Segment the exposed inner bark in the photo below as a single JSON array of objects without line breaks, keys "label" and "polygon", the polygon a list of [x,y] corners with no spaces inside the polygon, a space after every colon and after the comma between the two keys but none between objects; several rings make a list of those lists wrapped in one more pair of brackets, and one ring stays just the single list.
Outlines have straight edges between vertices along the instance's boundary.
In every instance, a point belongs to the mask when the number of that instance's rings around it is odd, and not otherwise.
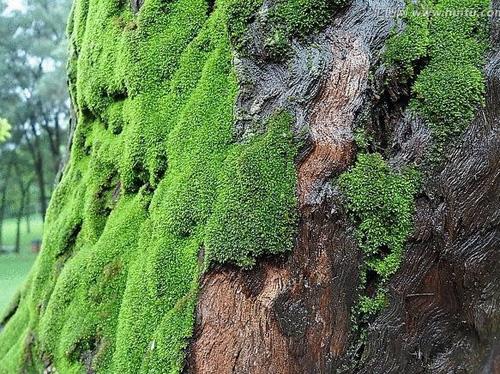
[{"label": "exposed inner bark", "polygon": [[339,43],[333,46],[334,65],[324,86],[314,104],[310,118],[310,130],[313,146],[312,150],[299,167],[298,174],[298,189],[300,206],[311,205],[315,203],[315,199],[328,178],[335,172],[340,172],[352,162],[354,151],[353,126],[355,117],[363,102],[363,95],[367,86],[370,63],[368,54],[363,48],[363,43],[350,34],[338,39]]},{"label": "exposed inner bark", "polygon": [[216,268],[203,278],[198,306],[196,332],[189,354],[188,372],[248,373],[312,373],[335,369],[348,347],[351,325],[350,316],[356,295],[354,291],[358,283],[358,266],[360,259],[344,213],[330,210],[341,205],[332,201],[335,197],[325,200],[322,191],[326,181],[333,173],[341,173],[352,161],[355,152],[352,131],[356,114],[361,107],[367,86],[370,63],[364,40],[354,35],[343,33],[331,46],[333,62],[311,110],[310,129],[312,145],[310,152],[303,160],[298,170],[298,188],[301,216],[297,244],[292,256],[285,261],[262,260],[257,270],[247,271],[226,267]]},{"label": "exposed inner bark", "polygon": [[297,248],[288,260],[262,260],[256,269],[245,271],[227,267],[216,269],[205,276],[202,283],[198,309],[196,334],[189,352],[188,372],[213,373],[304,373],[323,372],[328,368],[333,369],[334,361],[346,352],[350,327],[350,309],[353,304],[355,295],[351,292],[346,292],[352,285],[357,283],[357,271],[358,255],[353,241],[347,231],[347,224],[340,215],[329,211],[328,203],[317,210],[306,213],[301,223]]},{"label": "exposed inner bark", "polygon": [[[297,129],[299,133],[309,123],[310,144],[298,167],[298,193],[301,217],[295,250],[288,259],[274,260],[262,259],[256,269],[245,271],[226,266],[216,268],[204,275],[199,296],[195,333],[188,353],[187,372],[210,373],[312,373],[330,372],[343,366],[350,342],[351,310],[355,303],[361,257],[357,250],[350,225],[335,192],[329,191],[328,178],[341,172],[353,161],[354,153],[353,128],[356,117],[364,102],[367,90],[372,50],[379,50],[391,27],[390,19],[371,17],[380,2],[368,9],[362,1],[354,3],[345,14],[341,15],[337,26],[327,30],[324,37],[319,36],[319,49],[312,52],[295,47],[295,57],[291,59],[292,74],[284,67],[273,65],[263,68],[249,61],[242,61],[240,68],[245,76],[254,74],[253,85],[244,88],[237,105],[239,110],[250,115],[253,120],[284,104],[290,96],[305,98],[309,105],[303,108],[298,100],[295,110],[298,120]],[[319,54],[316,64],[323,76],[318,78],[305,68],[309,55]],[[253,132],[248,118],[244,118],[237,126],[240,136]]]}]

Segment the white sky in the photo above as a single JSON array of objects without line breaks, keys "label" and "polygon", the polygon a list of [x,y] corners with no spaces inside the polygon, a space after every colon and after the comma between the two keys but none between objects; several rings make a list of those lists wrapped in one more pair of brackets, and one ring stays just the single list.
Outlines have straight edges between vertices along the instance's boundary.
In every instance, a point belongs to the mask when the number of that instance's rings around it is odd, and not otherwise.
[{"label": "white sky", "polygon": [[24,9],[23,0],[7,0],[7,4],[8,6],[6,10],[8,12],[15,10],[20,10]]}]

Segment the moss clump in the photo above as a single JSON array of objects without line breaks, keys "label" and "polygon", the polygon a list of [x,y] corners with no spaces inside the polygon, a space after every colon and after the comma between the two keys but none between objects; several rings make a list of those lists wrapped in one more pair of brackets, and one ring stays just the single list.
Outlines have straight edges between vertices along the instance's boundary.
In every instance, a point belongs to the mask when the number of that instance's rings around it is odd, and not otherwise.
[{"label": "moss clump", "polygon": [[274,7],[270,10],[269,19],[270,29],[267,41],[267,45],[272,55],[276,56],[285,55],[289,47],[290,42],[293,37],[303,38],[325,27],[330,22],[335,11],[341,6],[345,4],[345,0],[279,0]]},{"label": "moss clump", "polygon": [[[380,286],[396,272],[401,262],[405,243],[412,229],[412,217],[414,210],[414,197],[418,188],[418,174],[413,170],[409,170],[404,173],[394,172],[380,154],[360,154],[355,165],[349,170],[340,176],[338,182],[341,189],[346,198],[346,205],[348,210],[352,214],[356,224],[356,238],[359,246],[366,256],[365,266],[362,276],[362,281],[366,282],[367,272],[375,274]],[[363,300],[364,309],[369,310],[382,306],[383,294],[377,296],[370,303],[367,297]]]},{"label": "moss clump", "polygon": [[279,0],[274,8],[270,12],[270,20],[278,30],[281,30],[287,37],[296,36],[305,37],[314,32],[326,26],[331,19],[332,14],[341,6],[345,4],[345,0]]},{"label": "moss clump", "polygon": [[418,75],[413,86],[413,99],[409,105],[428,122],[436,142],[436,150],[438,155],[442,153],[442,149],[446,143],[464,130],[474,117],[477,107],[484,103],[485,83],[482,71],[485,53],[488,47],[488,28],[487,15],[490,5],[489,0],[439,0],[435,2],[422,1],[415,5],[408,6],[405,19],[407,23],[406,29],[389,40],[386,57],[389,62],[399,64],[407,72],[413,72],[415,64],[425,62],[425,66]]},{"label": "moss clump", "polygon": [[[19,308],[0,335],[0,372],[42,372],[49,361],[59,373],[80,373],[92,370],[101,373],[169,373],[182,371],[185,347],[192,332],[200,272],[212,262],[221,261],[250,266],[257,255],[290,251],[296,227],[295,173],[293,163],[296,149],[290,130],[293,119],[286,112],[273,116],[262,133],[241,144],[235,143],[233,132],[233,108],[238,90],[227,28],[227,11],[234,0],[219,0],[213,9],[211,0],[146,0],[136,16],[125,1],[78,0],[74,3],[69,29],[72,55],[69,64],[70,86],[78,119],[69,163],[53,197],[47,216],[43,250],[21,295]],[[200,262],[198,254],[202,247],[208,255]]]},{"label": "moss clump", "polygon": [[432,3],[429,1],[422,0],[417,3],[410,2],[406,7],[402,19],[405,25],[404,31],[400,32],[394,30],[386,45],[386,49],[384,57],[387,63],[392,64],[397,64],[404,68],[406,74],[413,75],[414,71],[414,64],[427,55],[428,48],[430,44],[429,25],[430,21],[428,11]]},{"label": "moss clump", "polygon": [[239,0],[234,4],[229,13],[229,28],[231,35],[231,40],[238,51],[246,53],[248,45],[248,24],[255,20],[261,23],[266,41],[266,47],[271,57],[279,59],[285,56],[289,50],[292,37],[302,39],[324,28],[331,20],[333,15],[338,8],[345,4],[346,0],[278,0],[264,13],[256,15],[263,3],[263,0]]},{"label": "moss clump", "polygon": [[267,133],[259,136],[248,144],[243,144],[236,147],[228,157],[221,176],[222,186],[214,207],[214,212],[208,223],[206,243],[208,257],[219,262],[231,261],[243,267],[253,266],[256,257],[265,253],[276,254],[293,247],[294,229],[297,225],[296,202],[295,192],[296,188],[296,173],[294,161],[297,149],[290,128],[292,118],[287,114],[282,114],[271,119]]},{"label": "moss clump", "polygon": [[375,296],[371,297],[364,295],[360,297],[359,303],[358,307],[361,314],[364,318],[374,315],[383,309],[387,304],[387,296],[385,290],[382,288],[380,288],[376,291]]}]

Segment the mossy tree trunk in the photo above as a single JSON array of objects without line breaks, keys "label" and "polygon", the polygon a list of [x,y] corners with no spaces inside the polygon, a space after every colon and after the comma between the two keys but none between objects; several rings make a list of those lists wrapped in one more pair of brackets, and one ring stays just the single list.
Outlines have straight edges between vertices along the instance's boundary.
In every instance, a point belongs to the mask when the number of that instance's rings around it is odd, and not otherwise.
[{"label": "mossy tree trunk", "polygon": [[[314,59],[307,47],[295,45],[287,67],[266,66],[265,57],[255,57],[239,62],[242,75],[254,84],[240,95],[237,108],[247,109],[257,102],[266,110],[262,102],[276,103],[280,101],[267,93],[287,96],[282,82],[284,71],[299,77],[296,84],[317,87],[305,106],[309,134],[304,152],[297,161],[300,220],[296,244],[291,256],[260,259],[253,270],[243,270],[228,266],[216,266],[203,276],[198,300],[195,333],[188,351],[188,373],[329,373],[333,372],[400,373],[500,372],[499,250],[500,232],[500,207],[498,197],[500,187],[499,86],[500,78],[497,30],[497,20],[493,19],[491,33],[492,48],[487,56],[485,104],[467,124],[467,130],[456,137],[447,137],[443,152],[437,151],[439,129],[457,124],[436,123],[435,139],[421,118],[408,108],[417,74],[409,74],[381,61],[393,23],[387,11],[403,6],[400,2],[375,1],[369,4],[355,1],[336,16],[331,26],[315,41],[328,61],[317,82],[299,67]],[[405,194],[414,200],[411,234],[406,234],[403,255],[397,271],[365,269],[370,256],[360,251],[364,244],[357,239],[359,218],[354,217],[335,181],[366,151],[381,153],[393,168],[400,170],[415,164],[421,172],[419,191]],[[363,171],[370,188],[381,194],[394,193],[398,187],[385,177],[387,190],[378,190],[371,175],[374,165]],[[413,30],[409,26],[399,39],[409,38],[418,49],[428,36],[418,34],[417,40],[411,40]],[[391,51],[403,58],[406,51],[396,36],[391,39]],[[406,219],[396,211],[403,209],[406,200],[398,198],[391,214],[399,222]],[[430,65],[426,59],[411,59],[412,70],[420,71]],[[390,258],[390,248],[384,243],[381,257]],[[385,295],[381,307],[376,300],[381,286]],[[381,213],[387,203],[371,207]],[[253,43],[258,44],[259,33],[254,31]],[[451,63],[443,73],[453,75]],[[360,201],[361,205],[370,206],[370,201]],[[370,141],[357,138],[359,132]],[[471,97],[468,104],[477,109]],[[370,302],[359,303],[366,296]],[[439,6],[452,6],[444,1]]]},{"label": "mossy tree trunk", "polygon": [[[71,154],[49,208],[42,253],[26,285],[0,325],[0,372],[197,373],[407,373],[494,372],[499,370],[500,270],[500,208],[498,198],[500,171],[500,65],[498,20],[487,18],[488,0],[421,1],[408,7],[401,24],[394,19],[394,10],[405,9],[404,1],[258,0],[150,0],[125,2],[76,0],[69,25],[71,45],[70,86],[76,118]],[[440,17],[437,11],[471,9],[472,14]]]}]

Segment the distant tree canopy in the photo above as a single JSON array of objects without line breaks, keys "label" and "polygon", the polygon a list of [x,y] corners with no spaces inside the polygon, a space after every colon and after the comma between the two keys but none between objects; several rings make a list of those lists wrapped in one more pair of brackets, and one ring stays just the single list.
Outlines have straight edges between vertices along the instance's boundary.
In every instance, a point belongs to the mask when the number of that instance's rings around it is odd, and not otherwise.
[{"label": "distant tree canopy", "polygon": [[0,229],[5,218],[16,217],[20,214],[27,215],[38,213],[44,216],[53,187],[55,177],[59,169],[66,142],[66,131],[69,120],[69,103],[66,81],[66,57],[65,26],[72,0],[24,0],[19,10],[13,10],[9,8],[6,0],[0,0],[0,113],[3,118],[0,124],[0,155],[2,161],[2,169],[0,173]]}]

